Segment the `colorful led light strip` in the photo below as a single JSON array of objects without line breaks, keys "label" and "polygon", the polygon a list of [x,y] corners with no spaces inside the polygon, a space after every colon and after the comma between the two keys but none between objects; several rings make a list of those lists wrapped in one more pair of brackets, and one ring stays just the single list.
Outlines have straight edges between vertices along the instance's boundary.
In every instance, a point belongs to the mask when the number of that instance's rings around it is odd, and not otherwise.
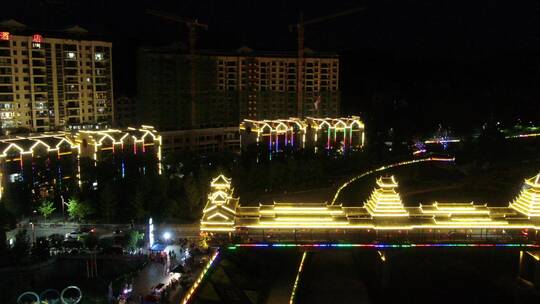
[{"label": "colorful led light strip", "polygon": [[291,294],[289,304],[293,304],[295,299],[296,293],[297,288],[299,283],[301,273],[303,269],[304,262],[307,255],[307,251],[305,251],[302,256],[300,264],[298,270],[297,274],[293,287]]},{"label": "colorful led light strip", "polygon": [[383,248],[414,248],[437,247],[484,247],[507,248],[540,248],[540,244],[523,244],[511,243],[507,244],[485,243],[436,243],[414,244],[374,244],[366,243],[362,244],[346,243],[322,243],[306,244],[284,243],[276,243],[272,244],[262,243],[257,243],[253,244],[236,244],[227,248],[233,250],[240,248],[374,248],[378,249]]},{"label": "colorful led light strip", "polygon": [[426,149],[419,149],[421,150],[417,150],[413,152],[413,155],[422,154],[420,153],[425,153],[426,151]]},{"label": "colorful led light strip", "polygon": [[517,138],[522,138],[535,137],[540,136],[540,133],[531,133],[527,134],[521,134],[515,135],[505,136],[506,139]]},{"label": "colorful led light strip", "polygon": [[206,274],[211,267],[213,263],[217,258],[219,254],[219,251],[216,251],[212,257],[205,266],[205,267],[201,272],[199,276],[190,289],[184,296],[183,300],[180,302],[183,304],[187,304],[190,300],[194,294],[197,288],[203,280]]},{"label": "colorful led light strip", "polygon": [[438,144],[449,143],[453,143],[460,142],[460,139],[444,139],[442,140],[427,140],[423,142],[426,144]]}]

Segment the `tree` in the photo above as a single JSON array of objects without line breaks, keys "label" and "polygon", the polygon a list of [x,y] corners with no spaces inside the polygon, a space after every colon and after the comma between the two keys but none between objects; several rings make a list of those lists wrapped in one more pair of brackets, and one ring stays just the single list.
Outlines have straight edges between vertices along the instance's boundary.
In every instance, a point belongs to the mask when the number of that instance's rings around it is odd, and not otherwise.
[{"label": "tree", "polygon": [[9,187],[5,187],[4,192],[2,196],[2,203],[10,213],[17,217],[30,213],[32,210],[31,204],[32,200],[31,191],[28,183],[20,182],[19,181],[9,185]]},{"label": "tree", "polygon": [[137,249],[142,245],[141,243],[144,237],[144,233],[140,232],[136,230],[132,230],[128,232],[128,233],[125,237],[123,246],[129,251],[133,251]]},{"label": "tree", "polygon": [[57,209],[54,206],[52,201],[50,200],[44,200],[40,205],[38,208],[39,211],[42,216],[43,216],[46,222],[47,218],[48,217]]},{"label": "tree", "polygon": [[16,223],[16,218],[4,205],[0,204],[0,267],[7,265],[9,265],[10,261],[10,250],[7,245],[7,238],[5,232],[14,228]]},{"label": "tree", "polygon": [[184,180],[184,188],[187,201],[191,217],[196,217],[200,214],[196,214],[198,210],[202,197],[200,189],[198,184],[193,177],[189,176]]},{"label": "tree", "polygon": [[12,249],[12,252],[16,260],[20,263],[25,260],[28,256],[30,252],[30,244],[29,237],[28,237],[26,229],[24,229],[17,232],[14,245]]},{"label": "tree", "polygon": [[86,218],[89,214],[90,213],[90,209],[87,205],[80,202],[76,199],[75,198],[71,198],[68,202],[68,206],[67,210],[70,218],[73,219],[77,219],[75,220],[81,221]]},{"label": "tree", "polygon": [[144,193],[142,190],[138,189],[137,190],[134,197],[132,207],[132,212],[133,216],[137,222],[138,222],[144,218],[146,212],[144,204],[145,199],[144,197]]},{"label": "tree", "polygon": [[111,222],[114,220],[118,203],[116,197],[114,189],[114,184],[110,183],[105,186],[99,195],[99,215],[107,222]]}]

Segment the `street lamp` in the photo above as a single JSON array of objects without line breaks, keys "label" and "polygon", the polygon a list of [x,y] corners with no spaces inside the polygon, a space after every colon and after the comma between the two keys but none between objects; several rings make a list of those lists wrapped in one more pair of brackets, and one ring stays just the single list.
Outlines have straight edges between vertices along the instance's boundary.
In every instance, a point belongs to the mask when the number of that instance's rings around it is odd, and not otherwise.
[{"label": "street lamp", "polygon": [[65,202],[63,195],[59,196],[61,197],[62,205],[62,209],[63,221],[65,224],[65,206],[69,205]]},{"label": "street lamp", "polygon": [[171,233],[169,232],[164,232],[163,235],[163,239],[166,241],[170,240],[171,236]]},{"label": "street lamp", "polygon": [[32,244],[35,244],[35,234],[36,234],[35,230],[35,226],[34,222],[30,222],[29,224],[30,224],[32,232]]},{"label": "street lamp", "polygon": [[154,242],[154,227],[152,218],[150,218],[149,221],[148,225],[149,235],[149,247],[151,248],[153,246]]}]

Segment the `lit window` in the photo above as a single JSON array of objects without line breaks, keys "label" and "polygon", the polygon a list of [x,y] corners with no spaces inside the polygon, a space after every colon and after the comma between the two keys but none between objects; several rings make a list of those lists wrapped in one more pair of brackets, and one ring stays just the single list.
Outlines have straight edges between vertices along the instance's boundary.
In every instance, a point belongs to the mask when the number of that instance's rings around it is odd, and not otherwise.
[{"label": "lit window", "polygon": [[103,53],[96,53],[95,56],[95,61],[101,61],[105,58],[104,57]]},{"label": "lit window", "polygon": [[8,32],[0,32],[0,40],[10,40],[10,33]]},{"label": "lit window", "polygon": [[12,183],[19,182],[17,181],[22,181],[23,179],[22,175],[19,173],[13,173],[15,174],[10,174],[9,177],[9,181]]},{"label": "lit window", "polygon": [[67,52],[67,58],[70,59],[76,59],[76,55],[75,52]]},{"label": "lit window", "polygon": [[41,40],[43,40],[42,36],[38,34],[34,34],[32,40],[34,42],[39,43],[44,42]]}]

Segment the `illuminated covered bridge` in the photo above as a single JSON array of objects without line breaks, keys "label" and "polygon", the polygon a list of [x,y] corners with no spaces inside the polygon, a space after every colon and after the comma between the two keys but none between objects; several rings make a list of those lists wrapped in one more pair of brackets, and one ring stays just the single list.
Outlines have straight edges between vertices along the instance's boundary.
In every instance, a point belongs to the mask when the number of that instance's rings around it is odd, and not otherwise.
[{"label": "illuminated covered bridge", "polygon": [[490,207],[486,204],[466,203],[442,203],[422,204],[416,207],[405,207],[398,191],[398,183],[393,176],[377,178],[374,191],[361,206],[344,206],[336,204],[277,203],[257,206],[241,206],[231,186],[231,180],[222,175],[212,180],[210,193],[202,217],[200,229],[216,238],[236,238],[236,242],[269,241],[340,241],[345,240],[366,241],[389,240],[395,241],[404,240],[429,242],[434,241],[470,240],[496,242],[537,241],[537,232],[540,227],[540,174],[524,181],[521,191],[507,207]]}]

